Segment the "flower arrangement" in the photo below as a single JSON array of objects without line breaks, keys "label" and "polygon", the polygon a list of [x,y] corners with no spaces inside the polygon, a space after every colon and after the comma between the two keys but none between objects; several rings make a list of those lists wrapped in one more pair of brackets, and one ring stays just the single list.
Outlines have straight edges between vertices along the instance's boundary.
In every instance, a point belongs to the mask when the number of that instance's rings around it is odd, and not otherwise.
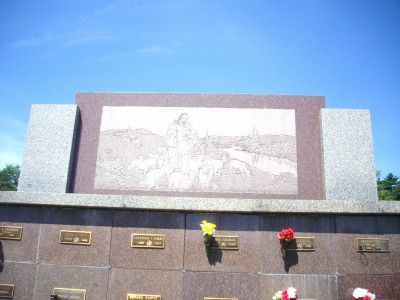
[{"label": "flower arrangement", "polygon": [[284,259],[286,256],[286,252],[287,244],[294,240],[295,238],[294,234],[294,230],[291,228],[284,228],[286,229],[282,229],[278,234],[278,236],[281,246],[281,252]]},{"label": "flower arrangement", "polygon": [[360,300],[375,300],[375,298],[376,298],[374,294],[370,292],[366,289],[360,288],[356,288],[353,292],[353,297]]},{"label": "flower arrangement", "polygon": [[282,290],[279,291],[275,293],[272,299],[275,300],[298,300],[298,298],[296,293],[296,289],[292,287],[289,287],[289,288]]},{"label": "flower arrangement", "polygon": [[215,232],[216,224],[210,223],[203,219],[200,225],[203,232],[204,239],[204,243],[206,247],[209,247],[211,244],[213,238],[213,234],[215,234]]},{"label": "flower arrangement", "polygon": [[286,243],[291,241],[295,239],[294,234],[294,230],[291,228],[287,228],[282,230],[278,233],[278,237],[281,242]]}]

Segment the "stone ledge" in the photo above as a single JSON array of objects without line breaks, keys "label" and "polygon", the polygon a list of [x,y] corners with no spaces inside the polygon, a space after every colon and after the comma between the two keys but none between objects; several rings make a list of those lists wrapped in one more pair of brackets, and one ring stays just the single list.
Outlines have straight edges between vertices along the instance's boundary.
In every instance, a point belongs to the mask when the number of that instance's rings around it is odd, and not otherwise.
[{"label": "stone ledge", "polygon": [[224,198],[208,198],[153,196],[117,195],[87,194],[47,193],[5,192],[0,192],[0,205],[9,204],[49,206],[57,206],[99,208],[121,208],[143,210],[178,211],[192,211],[246,213],[271,213],[340,214],[400,214],[400,201],[362,201],[339,200],[335,201],[319,200],[254,199]]}]

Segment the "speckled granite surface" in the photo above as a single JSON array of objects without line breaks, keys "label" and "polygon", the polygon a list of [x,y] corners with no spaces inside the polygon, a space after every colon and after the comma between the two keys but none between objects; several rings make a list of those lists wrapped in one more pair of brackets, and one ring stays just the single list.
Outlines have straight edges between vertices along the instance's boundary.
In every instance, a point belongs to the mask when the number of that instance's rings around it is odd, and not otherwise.
[{"label": "speckled granite surface", "polygon": [[112,268],[109,276],[108,299],[127,299],[127,294],[137,294],[160,295],[162,300],[186,299],[182,297],[183,276],[184,272],[178,271],[143,270]]},{"label": "speckled granite surface", "polygon": [[14,293],[14,299],[23,300],[29,300],[33,299],[33,295],[35,287],[35,283],[37,271],[37,264],[25,263],[6,262],[0,265],[0,284],[12,284],[15,286]]},{"label": "speckled granite surface", "polygon": [[[90,266],[105,267],[109,266],[109,259],[111,235],[111,231],[113,212],[108,210],[84,209],[60,209],[51,208],[43,210],[43,223],[40,230],[41,237],[39,245],[38,260],[39,262],[48,264]],[[92,233],[91,244],[90,246],[81,245],[77,246],[64,244],[59,244],[60,230],[87,231]]]},{"label": "speckled granite surface", "polygon": [[377,200],[376,172],[374,158],[370,115],[368,110],[330,109],[321,109],[321,130],[323,153],[324,183],[326,196],[327,200],[349,199],[358,201]]},{"label": "speckled granite surface", "polygon": [[358,275],[348,275],[338,276],[338,299],[355,299],[352,297],[352,293],[355,287],[359,287],[367,289],[372,292],[376,295],[376,299],[386,299],[395,300],[400,299],[400,274],[392,275],[366,275],[360,274]]},{"label": "speckled granite surface", "polygon": [[75,135],[78,124],[78,109],[76,105],[33,105],[31,111],[24,153],[18,187],[18,191],[31,192],[64,192],[68,191],[71,177],[71,171],[75,146]]},{"label": "speckled granite surface", "polygon": [[33,193],[11,192],[0,192],[0,204],[14,204],[77,207],[120,208],[128,209],[173,211],[233,212],[242,213],[302,213],[335,214],[383,214],[387,215],[394,214],[400,214],[400,201],[341,201],[347,199],[339,199],[335,201],[311,200],[275,199],[246,199],[246,200],[234,198],[207,198],[185,197],[149,196],[121,195],[80,194],[58,193]]},{"label": "speckled granite surface", "polygon": [[107,289],[109,268],[86,267],[78,266],[59,266],[44,264],[40,264],[39,263],[33,300],[45,300],[50,299],[50,295],[52,294],[55,287],[59,288],[82,289],[86,290],[86,299],[107,300]]},{"label": "speckled granite surface", "polygon": [[262,274],[260,277],[260,292],[261,296],[260,299],[265,300],[270,300],[275,292],[284,288],[291,287],[296,287],[299,299],[306,299],[325,300],[348,299],[346,298],[337,298],[337,279],[335,275],[318,275],[304,274],[288,275],[284,274],[278,275],[266,275]]},{"label": "speckled granite surface", "polygon": [[[110,263],[111,267],[162,270],[183,270],[184,237],[185,229],[185,215],[181,213],[151,212],[137,211],[116,211],[114,215],[114,222],[112,232]],[[151,249],[131,248],[131,237],[132,233],[139,234],[160,234],[165,236],[165,244],[164,249]]]}]

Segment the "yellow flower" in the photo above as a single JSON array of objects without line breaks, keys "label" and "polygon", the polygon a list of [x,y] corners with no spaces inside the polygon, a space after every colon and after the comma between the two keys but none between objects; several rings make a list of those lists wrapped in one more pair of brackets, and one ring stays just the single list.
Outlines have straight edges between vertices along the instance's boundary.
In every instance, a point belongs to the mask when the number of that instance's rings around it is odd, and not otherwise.
[{"label": "yellow flower", "polygon": [[208,234],[211,235],[215,233],[215,231],[216,225],[212,223],[209,223],[205,220],[204,219],[200,225],[204,234]]}]

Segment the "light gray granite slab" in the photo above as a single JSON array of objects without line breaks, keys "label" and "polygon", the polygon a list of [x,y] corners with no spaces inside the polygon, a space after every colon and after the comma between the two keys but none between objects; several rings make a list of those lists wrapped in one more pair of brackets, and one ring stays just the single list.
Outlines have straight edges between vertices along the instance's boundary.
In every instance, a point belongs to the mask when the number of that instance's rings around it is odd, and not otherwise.
[{"label": "light gray granite slab", "polygon": [[347,198],[334,201],[322,200],[266,199],[209,198],[152,196],[118,195],[84,194],[54,193],[0,192],[0,204],[36,205],[45,206],[92,207],[105,208],[122,208],[138,210],[171,211],[206,212],[261,213],[310,214],[390,214],[396,215],[400,214],[400,201],[358,201]]},{"label": "light gray granite slab", "polygon": [[369,110],[331,109],[321,109],[321,129],[323,156],[325,195],[327,200],[350,199],[354,201],[378,200],[376,180],[376,172],[374,159],[370,115]]},{"label": "light gray granite slab", "polygon": [[33,105],[31,109],[30,118],[27,133],[26,142],[18,188],[18,191],[27,192],[54,192],[63,193],[68,191],[69,185],[70,173],[73,157],[74,145],[78,114],[78,109],[76,105]]}]

